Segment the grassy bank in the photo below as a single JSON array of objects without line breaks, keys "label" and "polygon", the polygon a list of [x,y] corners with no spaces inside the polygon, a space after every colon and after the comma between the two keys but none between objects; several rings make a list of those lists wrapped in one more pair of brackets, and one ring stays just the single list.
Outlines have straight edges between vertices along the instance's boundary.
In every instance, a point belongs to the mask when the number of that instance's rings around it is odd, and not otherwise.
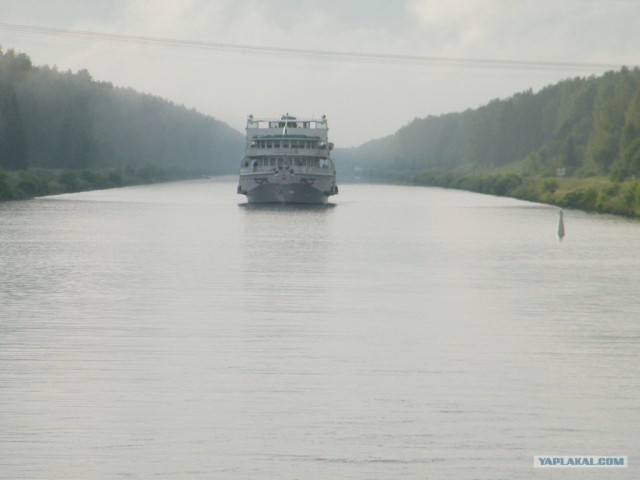
[{"label": "grassy bank", "polygon": [[145,164],[138,167],[130,167],[102,170],[48,170],[0,171],[0,201],[27,199],[42,196],[121,187],[126,186],[179,180],[203,176],[207,172],[177,166],[163,167],[150,164]]},{"label": "grassy bank", "polygon": [[617,181],[604,177],[576,178],[562,178],[550,177],[544,178],[528,177],[513,173],[498,173],[482,175],[458,175],[450,173],[439,174],[433,173],[425,173],[417,175],[393,178],[399,181],[408,181],[414,184],[445,187],[501,196],[505,196],[587,211],[613,214],[631,217],[640,218],[640,181],[633,179]]}]

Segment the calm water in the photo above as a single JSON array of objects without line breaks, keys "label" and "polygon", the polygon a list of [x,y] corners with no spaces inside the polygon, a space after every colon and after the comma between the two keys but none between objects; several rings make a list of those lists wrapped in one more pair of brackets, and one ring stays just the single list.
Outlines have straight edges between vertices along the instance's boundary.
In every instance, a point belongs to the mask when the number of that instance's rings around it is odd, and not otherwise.
[{"label": "calm water", "polygon": [[[559,478],[568,479],[637,478],[640,454],[640,222],[565,211],[566,239],[556,240],[557,208],[462,192],[402,186],[343,185],[333,205],[322,207],[247,206],[235,192],[235,179],[214,179],[58,196],[0,206],[0,478],[74,479],[155,478],[161,479],[400,478],[499,479]],[[533,470],[533,455],[628,455],[631,466],[624,470]]]}]

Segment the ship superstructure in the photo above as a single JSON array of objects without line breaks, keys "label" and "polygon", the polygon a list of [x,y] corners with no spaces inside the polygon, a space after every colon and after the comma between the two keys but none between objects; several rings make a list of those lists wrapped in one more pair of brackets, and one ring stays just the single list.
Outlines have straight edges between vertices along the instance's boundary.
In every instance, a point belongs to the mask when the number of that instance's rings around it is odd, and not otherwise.
[{"label": "ship superstructure", "polygon": [[319,118],[298,118],[287,114],[277,118],[259,118],[249,115],[246,128],[246,151],[241,163],[238,193],[246,195],[249,203],[326,203],[329,196],[339,193],[336,183],[336,170],[331,154],[333,144],[328,141],[328,126],[326,116]]}]

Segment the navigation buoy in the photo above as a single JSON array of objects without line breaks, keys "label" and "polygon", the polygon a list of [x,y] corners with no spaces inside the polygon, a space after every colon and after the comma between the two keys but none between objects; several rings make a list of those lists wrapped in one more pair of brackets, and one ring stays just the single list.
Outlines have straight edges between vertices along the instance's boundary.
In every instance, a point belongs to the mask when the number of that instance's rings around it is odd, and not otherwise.
[{"label": "navigation buoy", "polygon": [[560,241],[564,238],[565,234],[565,230],[563,218],[563,212],[561,208],[559,211],[559,219],[558,223],[557,236]]}]

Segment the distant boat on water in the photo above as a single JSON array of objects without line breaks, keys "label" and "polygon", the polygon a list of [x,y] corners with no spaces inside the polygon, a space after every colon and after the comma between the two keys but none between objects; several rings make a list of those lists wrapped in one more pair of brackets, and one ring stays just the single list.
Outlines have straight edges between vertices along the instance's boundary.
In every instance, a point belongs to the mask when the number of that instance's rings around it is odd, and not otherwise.
[{"label": "distant boat on water", "polygon": [[561,240],[564,238],[565,234],[565,228],[563,218],[563,212],[561,208],[559,211],[559,218],[557,232],[558,239]]}]

